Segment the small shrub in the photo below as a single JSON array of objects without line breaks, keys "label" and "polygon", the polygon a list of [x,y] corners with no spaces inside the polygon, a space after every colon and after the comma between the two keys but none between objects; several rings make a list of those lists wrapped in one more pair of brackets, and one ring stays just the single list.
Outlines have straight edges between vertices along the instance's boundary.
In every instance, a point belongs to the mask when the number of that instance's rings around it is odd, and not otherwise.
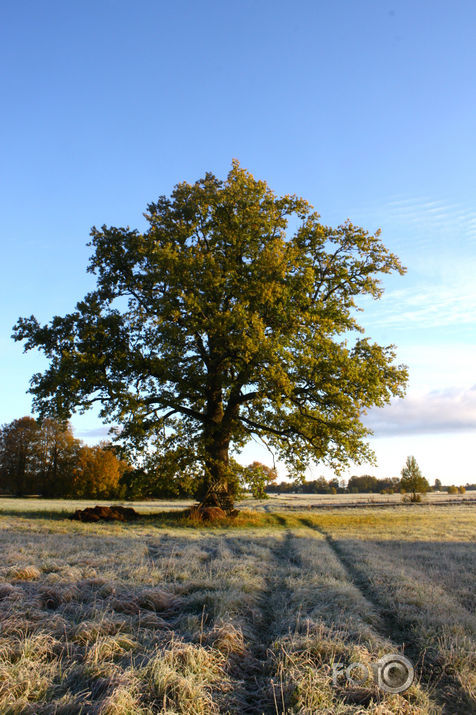
[{"label": "small shrub", "polygon": [[419,493],[413,493],[411,494],[404,494],[402,497],[402,501],[405,503],[418,503],[422,502],[422,495]]}]

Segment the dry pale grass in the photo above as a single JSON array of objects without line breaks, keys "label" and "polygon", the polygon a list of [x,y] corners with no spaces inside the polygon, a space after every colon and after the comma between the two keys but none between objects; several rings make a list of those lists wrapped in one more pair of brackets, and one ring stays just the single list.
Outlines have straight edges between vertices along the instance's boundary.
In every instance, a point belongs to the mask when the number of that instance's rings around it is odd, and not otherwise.
[{"label": "dry pale grass", "polygon": [[332,664],[341,663],[344,668],[354,662],[365,664],[370,668],[385,653],[397,652],[398,646],[383,635],[382,616],[374,605],[348,577],[342,564],[319,533],[294,532],[289,535],[286,544],[287,564],[284,590],[276,595],[274,609],[281,614],[271,654],[275,701],[287,713],[318,713],[428,713],[431,703],[427,693],[417,684],[401,695],[387,695],[378,689],[372,678],[360,687],[353,687],[341,680],[334,686],[332,679]]},{"label": "dry pale grass", "polygon": [[307,525],[331,534],[336,538],[340,535],[348,539],[403,541],[415,541],[472,542],[476,541],[476,514],[475,505],[457,505],[446,508],[417,504],[400,508],[376,509],[367,508],[302,514],[298,515]]},{"label": "dry pale grass", "polygon": [[[440,508],[416,507],[412,533],[408,507],[377,513],[368,509],[319,513],[243,513],[235,521],[208,528],[190,529],[176,515],[145,519],[134,524],[77,524],[49,514],[30,517],[10,513],[0,517],[0,713],[174,713],[382,713],[437,713],[443,702],[439,689],[453,687],[455,696],[471,696],[470,651],[474,652],[471,581],[467,568],[473,563],[467,551],[473,516],[469,507]],[[410,631],[415,654],[431,652],[452,670],[452,681],[435,685],[423,679],[402,695],[384,695],[372,681],[355,688],[341,681],[334,688],[331,675],[332,663],[372,663],[384,653],[399,651],[402,639],[393,638],[389,612]]]},{"label": "dry pale grass", "polygon": [[201,645],[172,642],[170,646],[153,656],[141,673],[141,677],[147,684],[154,697],[153,704],[161,707],[163,712],[174,712],[193,715],[204,715],[220,712],[219,697],[230,689],[230,683],[226,673],[226,657],[219,651],[205,648]]},{"label": "dry pale grass", "polygon": [[24,567],[12,570],[11,575],[12,578],[18,580],[29,580],[38,579],[41,575],[41,571],[35,566],[24,566]]},{"label": "dry pale grass", "polygon": [[[342,523],[327,524],[328,533],[345,563],[350,565],[354,578],[382,609],[391,614],[393,622],[407,640],[411,639],[414,651],[418,651],[425,667],[440,672],[440,686],[445,688],[448,698],[460,703],[461,712],[470,706],[476,696],[476,629],[474,585],[476,574],[476,551],[474,547],[474,516],[468,509],[456,508],[446,521],[438,514],[433,531],[429,513],[422,514],[413,528],[402,519],[389,522],[386,538],[381,538],[380,529],[373,530],[369,524],[362,524],[358,536],[350,529],[346,533]],[[380,539],[374,540],[376,530]]]}]

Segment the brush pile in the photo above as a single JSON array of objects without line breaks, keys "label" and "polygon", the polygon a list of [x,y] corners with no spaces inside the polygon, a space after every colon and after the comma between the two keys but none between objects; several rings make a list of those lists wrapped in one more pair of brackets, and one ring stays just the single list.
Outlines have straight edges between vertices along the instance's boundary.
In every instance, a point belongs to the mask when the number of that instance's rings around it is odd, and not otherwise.
[{"label": "brush pile", "polygon": [[72,520],[77,520],[83,522],[114,521],[131,521],[136,519],[140,516],[132,507],[125,507],[118,505],[113,506],[102,506],[88,507],[82,510],[77,509],[70,518]]}]

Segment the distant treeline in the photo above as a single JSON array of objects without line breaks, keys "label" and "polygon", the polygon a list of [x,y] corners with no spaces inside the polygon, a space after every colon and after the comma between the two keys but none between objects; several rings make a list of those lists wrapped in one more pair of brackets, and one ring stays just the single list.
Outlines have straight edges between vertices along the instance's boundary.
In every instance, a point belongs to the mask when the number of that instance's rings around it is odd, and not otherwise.
[{"label": "distant treeline", "polygon": [[[0,492],[16,496],[35,495],[52,498],[91,498],[150,499],[195,498],[200,485],[192,474],[168,471],[163,466],[156,468],[153,457],[146,468],[137,468],[121,458],[114,447],[106,442],[91,447],[74,437],[71,426],[67,423],[49,419],[40,422],[30,417],[23,417],[0,427]],[[236,496],[250,491],[256,498],[265,498],[269,493],[288,494],[397,493],[402,491],[400,478],[394,477],[382,479],[370,475],[352,476],[347,483],[337,478],[327,480],[323,477],[311,481],[277,482],[276,471],[258,462],[243,467],[233,460]],[[443,486],[437,478],[432,489],[451,493],[464,492],[465,487]],[[466,489],[476,491],[476,484],[468,485]]]},{"label": "distant treeline", "polygon": [[[267,486],[265,490],[269,493],[285,494],[289,493],[302,494],[315,494],[374,493],[389,494],[402,492],[401,479],[397,477],[384,478],[380,479],[370,475],[352,476],[348,482],[334,478],[327,480],[322,476],[315,480],[304,481],[284,482],[274,483]],[[466,485],[466,487],[445,486],[437,479],[431,489],[433,491],[445,491],[451,493],[464,493],[464,491],[476,489],[476,485]]]},{"label": "distant treeline", "polygon": [[299,482],[281,482],[277,484],[272,484],[267,487],[268,493],[289,493],[312,494],[360,493],[392,493],[400,491],[400,479],[395,477],[380,479],[370,475],[364,475],[362,476],[352,476],[347,483],[343,480],[333,478],[328,481],[323,477],[314,480]]}]

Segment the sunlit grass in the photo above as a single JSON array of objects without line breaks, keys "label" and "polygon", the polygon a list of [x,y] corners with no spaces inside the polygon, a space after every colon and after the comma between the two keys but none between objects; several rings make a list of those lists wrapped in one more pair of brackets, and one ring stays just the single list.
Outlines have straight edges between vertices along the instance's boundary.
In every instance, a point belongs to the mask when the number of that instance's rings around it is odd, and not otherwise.
[{"label": "sunlit grass", "polygon": [[[344,510],[260,512],[243,509],[237,517],[212,525],[193,526],[180,511],[143,514],[137,522],[84,524],[67,519],[77,504],[29,515],[31,500],[22,500],[26,511],[5,509],[3,499],[0,527],[0,712],[24,713],[81,712],[116,713],[241,713],[255,706],[255,712],[318,713],[436,713],[448,695],[464,713],[474,693],[474,531],[474,512],[471,506],[431,507],[397,507],[378,511],[366,508]],[[335,689],[330,676],[331,663],[374,662],[383,654],[400,650],[404,639],[419,662],[430,657],[449,668],[452,677],[439,683],[423,679],[402,695],[386,695],[371,682],[357,689],[342,683]]]},{"label": "sunlit grass", "polygon": [[413,506],[381,510],[361,509],[346,511],[325,512],[306,514],[303,518],[307,524],[326,530],[331,529],[334,535],[345,534],[347,538],[402,540],[434,540],[453,541],[464,540],[472,541],[476,540],[475,520],[476,508],[470,505],[447,508],[414,505]]}]

